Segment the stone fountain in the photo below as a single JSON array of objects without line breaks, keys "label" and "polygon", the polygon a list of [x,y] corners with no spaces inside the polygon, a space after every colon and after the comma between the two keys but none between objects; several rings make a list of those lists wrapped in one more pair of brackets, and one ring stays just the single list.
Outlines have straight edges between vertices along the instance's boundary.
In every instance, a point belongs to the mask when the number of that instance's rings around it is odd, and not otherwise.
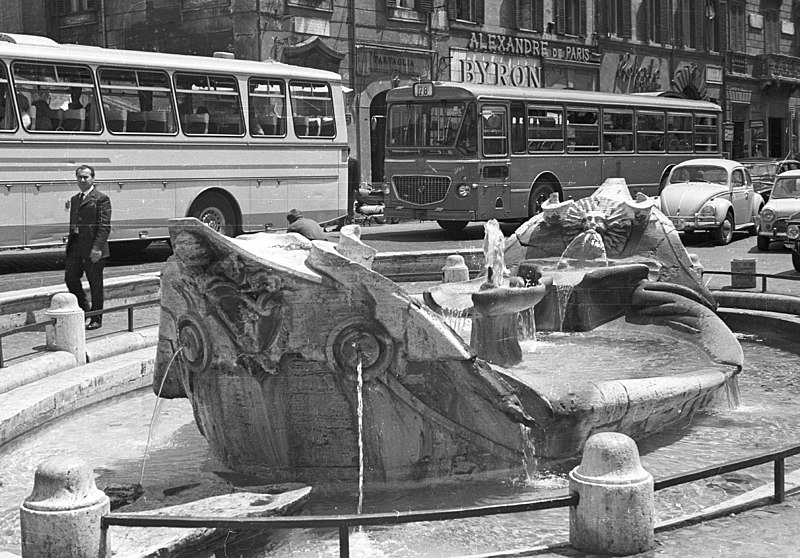
[{"label": "stone fountain", "polygon": [[[611,183],[587,201],[545,204],[545,212],[526,223],[510,241],[493,237],[485,276],[467,284],[432,290],[425,298],[431,308],[370,268],[375,251],[360,241],[358,227],[343,228],[339,244],[307,240],[300,236],[262,233],[230,239],[189,218],[170,221],[173,254],[163,270],[161,319],[154,389],[162,398],[189,397],[198,427],[218,457],[232,469],[278,481],[349,483],[358,480],[357,370],[362,369],[365,476],[370,483],[428,479],[487,472],[519,471],[531,442],[538,459],[556,462],[576,457],[592,432],[615,431],[639,438],[682,420],[709,404],[742,367],[742,348],[715,314],[710,294],[703,288],[673,228],[649,200],[631,200],[625,188]],[[683,373],[643,379],[615,378],[613,370],[602,381],[518,373],[508,367],[523,366],[536,372],[536,360],[522,354],[516,335],[517,312],[535,307],[537,327],[544,329],[633,331],[675,339],[705,354],[709,365]],[[435,311],[457,299],[475,320],[469,345]],[[570,295],[559,300],[559,286],[567,278]]]}]

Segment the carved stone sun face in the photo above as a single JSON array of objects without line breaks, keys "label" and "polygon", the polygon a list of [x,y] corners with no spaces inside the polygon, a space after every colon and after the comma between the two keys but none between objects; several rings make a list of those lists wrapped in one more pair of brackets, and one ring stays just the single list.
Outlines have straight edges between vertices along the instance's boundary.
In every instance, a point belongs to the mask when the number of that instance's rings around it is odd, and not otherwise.
[{"label": "carved stone sun face", "polygon": [[604,234],[606,230],[606,216],[603,212],[595,210],[588,210],[585,215],[583,222],[583,231],[594,230],[601,234]]}]

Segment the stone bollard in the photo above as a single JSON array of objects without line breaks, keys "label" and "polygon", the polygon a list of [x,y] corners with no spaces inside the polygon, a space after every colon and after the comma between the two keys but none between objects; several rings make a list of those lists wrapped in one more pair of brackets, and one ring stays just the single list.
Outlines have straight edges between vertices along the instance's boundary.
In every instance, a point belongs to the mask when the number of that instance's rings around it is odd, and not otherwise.
[{"label": "stone bollard", "polygon": [[105,534],[101,528],[101,518],[110,512],[110,499],[95,486],[92,468],[78,456],[59,455],[51,458],[41,463],[36,470],[33,491],[20,507],[22,558],[68,557],[73,558],[106,558],[108,548]]},{"label": "stone bollard", "polygon": [[635,442],[624,434],[607,432],[596,434],[590,437],[584,448],[581,464],[570,472],[570,491],[578,493],[579,505],[570,508],[570,542],[573,547],[591,554],[630,555],[647,551],[654,548],[654,482],[652,476],[642,468]]},{"label": "stone bollard", "polygon": [[446,262],[442,269],[443,274],[442,279],[442,283],[469,281],[469,270],[465,263],[463,256],[459,255],[451,255],[446,258]]},{"label": "stone bollard", "polygon": [[83,311],[78,305],[76,297],[70,293],[60,293],[52,296],[50,308],[46,312],[47,317],[55,319],[55,325],[46,325],[46,346],[49,351],[65,351],[74,355],[78,365],[86,364],[86,343],[85,316]]}]

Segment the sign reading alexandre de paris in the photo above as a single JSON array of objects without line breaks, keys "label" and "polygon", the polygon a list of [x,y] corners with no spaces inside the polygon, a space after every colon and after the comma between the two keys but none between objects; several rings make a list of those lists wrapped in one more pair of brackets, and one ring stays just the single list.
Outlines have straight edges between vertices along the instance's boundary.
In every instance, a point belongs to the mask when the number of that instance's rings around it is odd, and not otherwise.
[{"label": "sign reading alexandre de paris", "polygon": [[468,50],[476,52],[487,52],[499,54],[546,58],[575,62],[600,63],[600,53],[582,44],[556,43],[545,40],[524,38],[490,33],[473,32],[467,45]]}]

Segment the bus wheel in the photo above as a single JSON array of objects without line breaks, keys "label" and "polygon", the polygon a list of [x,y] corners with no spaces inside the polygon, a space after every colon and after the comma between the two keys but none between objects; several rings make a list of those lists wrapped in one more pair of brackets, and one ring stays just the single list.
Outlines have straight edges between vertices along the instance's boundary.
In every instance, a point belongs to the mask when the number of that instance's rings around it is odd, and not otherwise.
[{"label": "bus wheel", "polygon": [[542,212],[542,204],[549,199],[550,195],[557,192],[556,187],[550,182],[544,182],[535,185],[529,197],[528,210],[528,217],[529,219]]},{"label": "bus wheel", "polygon": [[211,228],[218,232],[227,236],[233,236],[235,231],[235,217],[233,208],[228,200],[221,195],[216,193],[206,193],[195,201],[190,212],[190,216],[196,218]]},{"label": "bus wheel", "polygon": [[444,230],[450,232],[458,232],[463,230],[467,225],[469,221],[449,221],[437,220],[437,224]]}]

